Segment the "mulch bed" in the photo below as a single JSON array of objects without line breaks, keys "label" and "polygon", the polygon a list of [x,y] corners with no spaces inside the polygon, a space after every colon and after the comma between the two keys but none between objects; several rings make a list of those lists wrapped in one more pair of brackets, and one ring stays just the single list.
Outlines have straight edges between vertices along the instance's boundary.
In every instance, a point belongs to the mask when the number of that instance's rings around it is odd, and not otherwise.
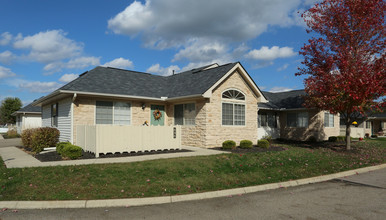
[{"label": "mulch bed", "polygon": [[[153,151],[137,152],[133,152],[127,153],[129,152],[110,154],[112,153],[105,154],[101,154],[100,153],[99,158],[106,158],[127,157],[133,156],[150,155],[157,154],[174,153],[187,152],[191,152],[190,150],[182,149],[178,150],[178,149],[174,150],[163,150]],[[65,160],[55,151],[47,152],[43,152],[38,154],[34,154],[31,149],[19,146],[19,148],[28,153],[34,156],[34,157],[42,162],[57,161],[61,161]],[[96,158],[94,153],[93,153],[82,151],[82,157],[81,157],[76,160],[87,159],[94,159]]]},{"label": "mulch bed", "polygon": [[287,149],[282,147],[276,146],[272,146],[269,148],[268,149],[255,146],[253,146],[253,147],[249,149],[245,149],[237,147],[236,149],[222,149],[222,147],[218,147],[214,148],[213,149],[217,150],[230,152],[235,153],[253,153],[264,152],[281,151],[285,150]]}]

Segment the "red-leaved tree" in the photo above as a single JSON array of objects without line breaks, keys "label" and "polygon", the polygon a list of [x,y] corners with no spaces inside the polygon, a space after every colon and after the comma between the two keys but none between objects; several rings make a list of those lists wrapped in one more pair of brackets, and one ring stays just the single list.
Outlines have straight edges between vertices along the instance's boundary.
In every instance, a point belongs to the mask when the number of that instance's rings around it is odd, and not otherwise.
[{"label": "red-leaved tree", "polygon": [[308,26],[307,33],[314,33],[313,37],[304,45],[299,53],[304,56],[303,64],[295,75],[305,75],[309,76],[304,80],[307,95],[305,102],[306,107],[315,108],[322,110],[327,110],[334,114],[340,113],[346,124],[346,148],[350,151],[350,126],[360,114],[365,115],[371,108],[380,110],[386,100],[376,102],[376,100],[384,97],[386,88],[385,59],[385,36],[386,32],[384,20],[386,5],[383,0],[324,0],[323,2],[314,6],[301,15]]}]

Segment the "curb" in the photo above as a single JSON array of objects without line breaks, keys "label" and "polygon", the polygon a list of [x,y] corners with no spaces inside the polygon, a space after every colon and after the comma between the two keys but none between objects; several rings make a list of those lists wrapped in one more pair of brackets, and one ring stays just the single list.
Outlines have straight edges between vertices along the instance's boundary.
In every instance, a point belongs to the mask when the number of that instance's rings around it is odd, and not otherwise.
[{"label": "curb", "polygon": [[254,186],[231,189],[184,195],[158,197],[140,198],[119,199],[97,200],[76,200],[54,201],[0,201],[0,208],[17,209],[43,209],[66,208],[91,208],[114,207],[120,207],[139,206],[161,204],[207,199],[214,198],[245,194],[274,189],[290,187],[322,182],[348,176],[377,170],[386,168],[386,164],[382,164],[380,165],[356,169],[333,174],[326,175],[290,181]]}]

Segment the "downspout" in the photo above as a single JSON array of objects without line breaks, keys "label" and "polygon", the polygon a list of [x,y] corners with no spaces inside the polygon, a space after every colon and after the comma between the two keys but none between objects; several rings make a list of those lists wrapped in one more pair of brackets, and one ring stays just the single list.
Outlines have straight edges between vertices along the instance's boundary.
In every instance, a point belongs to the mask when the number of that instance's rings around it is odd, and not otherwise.
[{"label": "downspout", "polygon": [[71,114],[71,143],[74,144],[74,133],[73,135],[74,129],[74,118],[73,120],[74,115],[73,110],[74,112],[74,102],[77,96],[77,93],[74,93],[71,104],[71,110],[70,108]]}]

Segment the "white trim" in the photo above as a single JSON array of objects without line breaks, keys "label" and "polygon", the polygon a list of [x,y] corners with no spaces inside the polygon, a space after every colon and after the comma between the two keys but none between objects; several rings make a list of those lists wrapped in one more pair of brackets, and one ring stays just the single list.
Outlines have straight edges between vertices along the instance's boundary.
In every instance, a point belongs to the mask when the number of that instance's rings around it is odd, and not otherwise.
[{"label": "white trim", "polygon": [[[242,102],[237,102],[223,101],[219,104],[221,104],[221,126],[224,127],[231,127],[235,128],[246,127],[247,121],[247,116],[246,112],[247,108],[246,102],[240,103]],[[232,104],[233,106],[233,125],[223,125],[223,103],[228,104]],[[244,105],[244,125],[236,125],[234,124],[235,120],[235,112],[234,114],[235,109],[234,106],[235,104],[240,105]]]},{"label": "white trim", "polygon": [[236,69],[239,69],[240,74],[245,77],[243,77],[247,82],[257,96],[261,98],[261,103],[265,103],[268,102],[260,90],[256,85],[249,75],[247,73],[244,68],[239,64],[241,63],[238,63],[230,70],[220,79],[207,90],[203,95],[205,97],[210,97],[212,96],[212,92],[218,85],[222,83],[225,79],[236,71]]},{"label": "white trim", "polygon": [[115,124],[114,121],[114,114],[115,104],[116,102],[129,103],[130,105],[130,124],[128,125],[124,125],[127,126],[132,126],[133,124],[132,118],[133,112],[133,106],[132,102],[128,101],[119,101],[103,100],[96,100],[95,98],[94,113],[94,125],[98,125],[96,123],[96,105],[97,107],[96,102],[98,101],[107,102],[111,102],[113,103],[112,108],[113,106],[112,111],[112,124],[110,125],[122,125],[120,124]]},{"label": "white trim", "polygon": [[172,104],[173,106],[173,123],[172,121],[173,126],[178,126],[175,123],[175,105],[193,104],[195,105],[195,124],[193,125],[185,125],[184,120],[184,116],[183,118],[183,122],[184,124],[183,125],[179,125],[179,126],[183,126],[190,127],[196,126],[197,109],[197,102],[195,101],[191,102],[193,101],[186,101],[184,102],[176,103]]}]

